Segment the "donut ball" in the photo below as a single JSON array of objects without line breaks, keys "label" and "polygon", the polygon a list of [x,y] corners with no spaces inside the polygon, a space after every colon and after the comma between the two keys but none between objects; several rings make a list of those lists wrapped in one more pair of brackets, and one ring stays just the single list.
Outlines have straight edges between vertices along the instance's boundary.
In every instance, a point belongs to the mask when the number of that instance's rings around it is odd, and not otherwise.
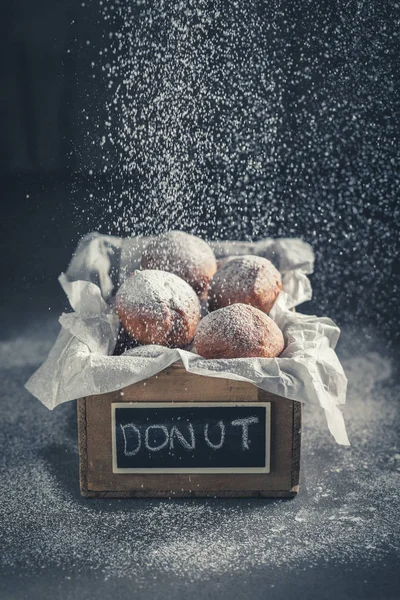
[{"label": "donut ball", "polygon": [[193,289],[182,279],[172,273],[156,270],[137,270],[122,284],[116,295],[116,311],[123,326],[128,333],[130,337],[142,344],[156,344],[169,347],[185,347],[192,341],[197,325],[200,321],[201,309],[199,300]]},{"label": "donut ball", "polygon": [[282,282],[280,273],[269,260],[259,256],[248,255],[230,258],[224,262],[215,274],[209,287],[208,300],[208,306],[211,311],[236,303],[248,304],[264,312],[269,313],[279,293],[282,289]]},{"label": "donut ball", "polygon": [[216,259],[212,248],[203,240],[195,236],[179,231],[171,231],[157,237],[148,244],[142,256],[141,265],[142,269],[157,269],[171,272],[185,280],[196,292],[201,299],[206,299],[210,281],[217,269]]},{"label": "donut ball", "polygon": [[241,304],[232,304],[232,305],[219,309],[209,314],[201,320],[196,331],[194,341],[196,352],[207,359],[247,358],[254,357],[275,358],[284,350],[284,339],[281,331],[274,321],[263,312],[249,305]]}]

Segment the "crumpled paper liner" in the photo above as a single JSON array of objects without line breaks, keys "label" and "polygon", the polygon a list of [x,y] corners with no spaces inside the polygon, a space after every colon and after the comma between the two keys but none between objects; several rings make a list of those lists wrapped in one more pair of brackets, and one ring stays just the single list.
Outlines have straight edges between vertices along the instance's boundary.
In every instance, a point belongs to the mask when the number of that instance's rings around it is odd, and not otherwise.
[{"label": "crumpled paper liner", "polygon": [[148,238],[123,239],[91,233],[81,241],[66,274],[60,275],[60,282],[67,295],[74,312],[62,315],[59,319],[62,329],[47,359],[26,384],[27,389],[51,410],[63,402],[86,396],[115,391],[152,376],[180,359],[188,371],[202,375],[246,381],[274,394],[324,408],[328,426],[338,444],[349,445],[341,408],[345,401],[347,380],[334,349],[341,332],[332,320],[293,312],[293,307],[311,298],[311,287],[307,275],[313,268],[313,254],[309,245],[297,239],[265,240],[253,244],[249,243],[217,242],[214,247],[217,257],[248,253],[269,257],[282,272],[284,286],[270,314],[283,332],[286,344],[284,352],[276,359],[257,358],[206,360],[190,351],[156,346],[143,346],[128,350],[122,356],[112,356],[120,325],[110,300],[114,289],[136,267]]}]

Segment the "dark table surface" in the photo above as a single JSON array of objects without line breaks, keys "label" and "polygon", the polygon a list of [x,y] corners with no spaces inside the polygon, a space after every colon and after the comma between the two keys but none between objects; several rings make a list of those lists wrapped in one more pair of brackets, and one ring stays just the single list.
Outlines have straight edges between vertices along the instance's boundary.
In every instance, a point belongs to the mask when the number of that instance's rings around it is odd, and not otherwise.
[{"label": "dark table surface", "polygon": [[1,412],[0,511],[0,598],[5,599],[106,599],[114,595],[120,598],[211,598],[250,597],[254,598],[399,599],[399,509],[398,492],[400,485],[399,404],[400,388],[396,372],[396,356],[372,328],[355,334],[354,329],[344,330],[338,349],[349,379],[348,401],[345,414],[352,447],[338,447],[327,430],[323,413],[304,410],[301,489],[295,500],[128,500],[82,499],[79,492],[76,411],[75,402],[67,403],[50,412],[24,390],[24,382],[43,361],[57,335],[60,300],[53,283],[48,290],[40,287],[32,292],[40,305],[24,312],[22,298],[6,305],[0,343]]}]

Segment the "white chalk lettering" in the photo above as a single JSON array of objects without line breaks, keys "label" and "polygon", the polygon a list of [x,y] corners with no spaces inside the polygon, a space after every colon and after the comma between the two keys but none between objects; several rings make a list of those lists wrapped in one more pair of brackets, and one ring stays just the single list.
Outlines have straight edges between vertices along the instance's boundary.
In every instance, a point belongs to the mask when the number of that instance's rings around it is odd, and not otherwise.
[{"label": "white chalk lettering", "polygon": [[170,433],[170,449],[174,449],[174,442],[175,436],[186,450],[195,450],[195,439],[194,430],[192,425],[189,421],[188,425],[188,429],[190,434],[191,441],[189,443],[179,429],[175,426],[172,427]]},{"label": "white chalk lettering", "polygon": [[212,443],[209,438],[209,423],[206,424],[204,428],[204,437],[206,442],[209,447],[215,450],[216,450],[220,449],[223,445],[225,440],[225,426],[222,420],[221,420],[216,424],[219,426],[220,430],[220,442],[217,444]]},{"label": "white chalk lettering", "polygon": [[[120,424],[124,440],[124,456],[133,456],[139,452],[141,445],[141,437],[139,429],[132,423],[129,423],[124,425]],[[137,443],[136,447],[132,450],[128,450],[128,441],[125,429],[132,430],[136,434],[137,438]]]},{"label": "white chalk lettering", "polygon": [[[151,425],[146,428],[145,435],[145,444],[146,448],[150,451],[159,451],[167,446],[169,439],[169,435],[167,427],[164,425],[158,424],[156,425]],[[159,429],[165,435],[165,439],[162,443],[157,446],[150,446],[149,439],[149,432],[154,429]]]},{"label": "white chalk lettering", "polygon": [[250,417],[246,418],[238,419],[232,422],[232,426],[242,426],[242,450],[249,450],[249,445],[248,428],[250,424],[255,424],[259,422],[258,417]]}]

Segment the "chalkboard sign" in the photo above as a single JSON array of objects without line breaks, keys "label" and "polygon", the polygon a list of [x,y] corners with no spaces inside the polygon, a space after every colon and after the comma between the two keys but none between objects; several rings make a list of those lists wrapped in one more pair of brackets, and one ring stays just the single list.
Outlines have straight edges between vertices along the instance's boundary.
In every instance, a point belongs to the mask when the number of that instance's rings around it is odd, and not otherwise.
[{"label": "chalkboard sign", "polygon": [[270,403],[253,403],[249,402],[235,403],[200,402],[194,403],[152,402],[144,403],[111,403],[112,415],[113,473],[119,473],[252,473],[270,473]]}]

